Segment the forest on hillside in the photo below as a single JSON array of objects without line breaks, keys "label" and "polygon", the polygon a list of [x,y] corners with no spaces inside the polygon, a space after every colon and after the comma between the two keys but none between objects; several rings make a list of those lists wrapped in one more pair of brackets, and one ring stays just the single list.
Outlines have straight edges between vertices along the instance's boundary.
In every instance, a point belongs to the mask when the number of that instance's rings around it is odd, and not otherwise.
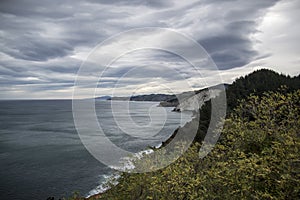
[{"label": "forest on hillside", "polygon": [[[221,138],[210,154],[203,159],[199,159],[198,150],[201,144],[196,142],[175,162],[163,169],[153,172],[138,174],[133,174],[123,173],[118,185],[98,197],[102,199],[298,199],[300,192],[300,158],[299,154],[300,144],[300,140],[299,129],[300,125],[299,114],[300,90],[288,93],[282,92],[271,92],[265,93],[260,97],[256,95],[252,95],[238,105],[226,120]],[[148,167],[147,156],[145,156],[139,164]],[[252,115],[253,118],[250,121],[245,112]]]},{"label": "forest on hillside", "polygon": [[[200,110],[200,122],[198,132],[193,143],[181,157],[170,165],[157,171],[137,174],[123,173],[118,180],[119,184],[115,186],[111,185],[111,189],[89,199],[297,199],[300,195],[300,88],[300,76],[290,77],[268,70],[260,70],[238,79],[226,89],[228,110],[221,136],[211,152],[204,159],[199,159],[199,149],[205,136],[210,119],[211,104],[209,100]],[[144,156],[141,160],[137,160],[135,164],[141,167],[148,168],[151,163],[151,154]],[[179,142],[175,151],[183,151]],[[167,162],[162,159],[157,159],[156,162]],[[166,157],[162,151],[162,157]]]}]

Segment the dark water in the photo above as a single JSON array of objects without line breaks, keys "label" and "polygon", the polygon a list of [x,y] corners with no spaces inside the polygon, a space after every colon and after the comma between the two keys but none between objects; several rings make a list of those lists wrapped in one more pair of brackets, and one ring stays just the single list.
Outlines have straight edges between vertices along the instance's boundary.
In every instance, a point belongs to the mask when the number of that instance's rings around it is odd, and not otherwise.
[{"label": "dark water", "polygon": [[[72,101],[68,100],[32,100],[28,101],[0,101],[0,200],[7,200],[47,199],[47,197],[52,196],[57,198],[71,195],[74,191],[78,191],[82,194],[86,194],[98,185],[104,180],[103,176],[111,173],[110,169],[96,160],[90,155],[82,144],[79,138],[74,125],[72,113]],[[168,137],[180,124],[180,114],[176,113],[171,113],[169,108],[166,110],[168,114],[168,119],[162,131],[148,140],[139,140],[125,134],[120,129],[113,121],[109,102],[97,102],[96,105],[99,121],[104,128],[108,137],[111,137],[113,142],[120,146],[129,150],[139,151],[149,145],[156,145]],[[140,102],[132,104],[130,114],[138,125],[149,121],[149,113],[145,112],[151,106],[156,105],[153,103],[143,103]],[[189,121],[189,116],[185,115],[185,120]],[[119,115],[122,122],[122,112],[118,114]],[[126,119],[122,126],[126,128]],[[156,126],[157,120],[151,126]],[[122,110],[122,104],[119,109]],[[158,114],[155,118],[159,118]]]}]

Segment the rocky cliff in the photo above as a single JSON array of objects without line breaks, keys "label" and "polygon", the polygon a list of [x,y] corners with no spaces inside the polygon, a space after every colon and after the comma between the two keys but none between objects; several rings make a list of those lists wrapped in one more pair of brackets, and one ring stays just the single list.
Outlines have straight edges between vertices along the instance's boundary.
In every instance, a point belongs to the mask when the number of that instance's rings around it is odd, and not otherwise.
[{"label": "rocky cliff", "polygon": [[174,108],[174,111],[195,111],[199,110],[204,103],[205,102],[212,98],[218,96],[221,91],[221,89],[206,89],[202,90],[198,93],[190,97],[180,100],[179,104]]}]

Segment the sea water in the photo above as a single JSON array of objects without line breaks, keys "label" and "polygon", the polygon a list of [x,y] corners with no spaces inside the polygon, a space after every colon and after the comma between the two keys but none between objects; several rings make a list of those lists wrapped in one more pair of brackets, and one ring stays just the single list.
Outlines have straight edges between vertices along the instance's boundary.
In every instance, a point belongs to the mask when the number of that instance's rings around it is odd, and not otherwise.
[{"label": "sea water", "polygon": [[[112,174],[113,170],[95,159],[86,149],[79,138],[74,123],[72,111],[72,100],[13,100],[11,101],[0,101],[0,199],[20,200],[37,199],[46,199],[49,197],[59,198],[63,196],[69,196],[74,192],[79,192],[83,195],[88,195],[98,190],[94,189],[100,186],[103,181]],[[110,101],[96,101],[95,105],[96,113],[99,123],[105,134],[115,145],[130,152],[137,153],[145,149],[149,146],[155,146],[159,145],[169,137],[177,127],[184,125],[186,122],[191,120],[191,113],[181,113],[171,112],[172,108],[163,108],[157,107],[158,102],[121,102],[114,101],[113,106]],[[140,133],[142,137],[138,137]]]}]

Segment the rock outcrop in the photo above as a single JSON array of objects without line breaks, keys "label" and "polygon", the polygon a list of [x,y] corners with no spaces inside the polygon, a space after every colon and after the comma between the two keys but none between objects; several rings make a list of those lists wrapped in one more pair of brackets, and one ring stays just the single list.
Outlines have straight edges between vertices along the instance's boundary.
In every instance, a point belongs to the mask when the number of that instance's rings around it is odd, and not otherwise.
[{"label": "rock outcrop", "polygon": [[180,98],[180,101],[178,105],[174,108],[174,111],[195,111],[199,110],[204,103],[210,99],[215,97],[218,96],[221,91],[220,89],[205,89],[192,96],[182,100]]}]

